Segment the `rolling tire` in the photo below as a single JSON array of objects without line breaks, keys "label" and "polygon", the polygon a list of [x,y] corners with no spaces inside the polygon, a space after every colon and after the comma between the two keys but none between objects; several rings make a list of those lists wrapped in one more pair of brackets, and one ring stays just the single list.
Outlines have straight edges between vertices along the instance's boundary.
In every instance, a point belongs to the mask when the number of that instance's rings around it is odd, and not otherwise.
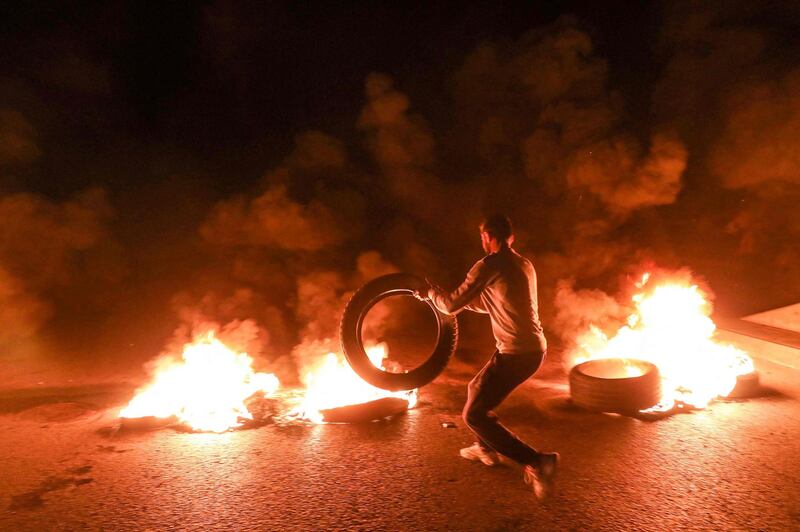
[{"label": "rolling tire", "polygon": [[429,285],[418,276],[405,273],[395,273],[379,277],[367,283],[354,294],[346,306],[340,324],[340,341],[344,354],[354,371],[367,382],[377,387],[392,391],[413,390],[431,382],[443,371],[456,348],[458,333],[457,322],[455,316],[442,313],[429,301],[425,301],[433,311],[437,320],[438,328],[437,342],[432,354],[422,365],[403,373],[392,373],[376,367],[371,363],[362,344],[361,333],[364,318],[372,307],[384,298],[400,295],[412,296],[415,291],[426,293]]},{"label": "rolling tire", "polygon": [[[601,359],[587,361],[572,368],[569,375],[570,391],[573,402],[580,407],[597,412],[608,412],[626,414],[632,414],[651,407],[659,402],[661,395],[661,378],[658,368],[650,362],[627,359]],[[642,371],[641,375],[631,377],[611,378],[596,376],[608,368],[617,369],[624,365],[634,365]]]}]

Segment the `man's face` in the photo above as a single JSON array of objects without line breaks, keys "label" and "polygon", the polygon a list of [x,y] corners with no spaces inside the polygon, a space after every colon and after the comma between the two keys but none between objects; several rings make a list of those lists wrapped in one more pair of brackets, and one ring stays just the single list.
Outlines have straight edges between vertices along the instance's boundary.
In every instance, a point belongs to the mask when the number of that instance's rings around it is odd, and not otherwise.
[{"label": "man's face", "polygon": [[490,237],[488,233],[484,231],[480,231],[481,242],[483,250],[488,254],[491,253],[490,241]]}]

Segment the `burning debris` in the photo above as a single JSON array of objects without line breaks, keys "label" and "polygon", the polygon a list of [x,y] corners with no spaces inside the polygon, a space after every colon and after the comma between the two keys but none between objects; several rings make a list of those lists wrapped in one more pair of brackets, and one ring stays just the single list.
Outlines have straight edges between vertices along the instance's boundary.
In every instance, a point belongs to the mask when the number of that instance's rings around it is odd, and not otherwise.
[{"label": "burning debris", "polygon": [[157,361],[153,381],[138,392],[131,402],[120,413],[120,417],[125,419],[151,417],[161,419],[175,417],[181,423],[197,431],[221,432],[238,427],[253,417],[246,405],[246,400],[257,393],[273,394],[279,386],[278,379],[273,374],[257,373],[252,369],[252,358],[245,353],[237,353],[214,337],[212,333],[206,333],[185,346],[180,361],[165,356]]},{"label": "burning debris", "polygon": [[[252,358],[245,353],[238,353],[214,337],[209,331],[185,346],[180,360],[165,356],[157,361],[152,382],[140,390],[119,415],[124,429],[157,428],[176,425],[198,432],[220,432],[250,426],[257,422],[255,396],[291,400],[290,394],[278,398],[279,381],[275,375],[255,372],[252,368]],[[390,392],[371,386],[356,375],[341,355],[331,352],[322,358],[320,364],[307,373],[305,380],[306,388],[300,392],[300,404],[283,415],[284,419],[317,423],[369,421],[396,415],[416,405],[417,391]],[[385,345],[378,345],[367,349],[371,361],[378,367],[383,367],[387,355]]]},{"label": "burning debris", "polygon": [[[337,417],[337,412],[331,410],[350,405],[367,403],[385,398],[396,398],[406,402],[406,409],[414,407],[417,401],[417,390],[395,392],[391,392],[372,386],[354,372],[341,354],[328,353],[319,365],[307,373],[305,380],[306,386],[302,403],[288,415],[317,423],[335,420],[326,418],[325,412],[330,416]],[[380,344],[366,349],[369,358],[373,365],[385,368],[387,353],[385,344]],[[378,417],[386,417],[387,413]]]},{"label": "burning debris", "polygon": [[[157,360],[152,383],[140,390],[120,415],[125,426],[155,428],[176,423],[195,431],[219,432],[254,425],[255,396],[270,398],[281,404],[279,416],[282,420],[318,423],[370,421],[395,415],[416,406],[417,390],[390,392],[369,384],[353,370],[342,355],[332,351],[321,357],[313,356],[317,363],[307,366],[301,390],[278,392],[279,382],[275,375],[253,371],[251,357],[226,345],[207,332],[185,346],[180,360],[167,356]],[[611,375],[588,373],[586,380],[644,380],[649,376],[657,380],[647,394],[647,404],[636,404],[635,410],[646,413],[668,412],[677,406],[703,408],[715,398],[728,396],[743,379],[754,374],[753,362],[743,350],[714,341],[716,326],[710,317],[711,306],[705,293],[686,276],[675,275],[662,282],[652,282],[648,273],[636,285],[638,291],[632,298],[633,312],[628,315],[625,324],[609,335],[593,322],[578,337],[571,361],[573,367],[591,360],[619,361],[623,370],[647,364],[655,369],[647,375],[636,371]],[[395,371],[388,362],[386,344],[379,344],[365,349],[369,360],[375,367]],[[595,294],[591,301],[598,301],[618,315],[622,305],[612,305]],[[593,390],[585,390],[593,403],[599,396]],[[611,397],[614,403],[629,392],[621,392]]]},{"label": "burning debris", "polygon": [[409,409],[409,400],[395,397],[385,397],[383,398],[362,403],[321,410],[319,412],[325,422],[332,423],[356,423],[381,419],[394,416],[403,413]]},{"label": "burning debris", "polygon": [[735,389],[738,377],[754,373],[753,362],[745,352],[731,345],[724,345],[714,340],[716,326],[710,317],[711,305],[702,290],[688,279],[672,279],[649,287],[650,275],[645,274],[636,286],[640,290],[632,298],[635,309],[627,318],[626,323],[610,336],[593,324],[577,338],[577,350],[572,362],[576,365],[589,360],[612,359],[627,359],[647,361],[655,365],[661,376],[661,397],[649,411],[669,411],[677,405],[704,408],[714,398],[727,396]]}]

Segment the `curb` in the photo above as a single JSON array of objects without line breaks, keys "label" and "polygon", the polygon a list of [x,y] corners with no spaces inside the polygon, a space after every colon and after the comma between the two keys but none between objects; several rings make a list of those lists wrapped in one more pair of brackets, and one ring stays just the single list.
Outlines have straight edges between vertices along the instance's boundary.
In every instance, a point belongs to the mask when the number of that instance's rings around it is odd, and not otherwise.
[{"label": "curb", "polygon": [[793,331],[740,319],[715,319],[718,328],[717,335],[718,339],[734,344],[747,351],[752,358],[766,360],[775,364],[795,369],[800,369],[800,332]]}]

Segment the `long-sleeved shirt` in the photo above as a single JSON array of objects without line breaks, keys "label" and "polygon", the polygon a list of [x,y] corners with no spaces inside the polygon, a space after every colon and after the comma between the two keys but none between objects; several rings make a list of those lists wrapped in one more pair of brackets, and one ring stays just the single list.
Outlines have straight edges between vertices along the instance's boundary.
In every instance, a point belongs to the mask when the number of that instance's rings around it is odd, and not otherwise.
[{"label": "long-sleeved shirt", "polygon": [[450,293],[437,291],[432,300],[438,309],[449,314],[455,314],[464,309],[489,314],[498,352],[506,354],[514,354],[546,350],[547,345],[538,314],[537,283],[536,272],[531,262],[508,246],[503,246],[498,252],[490,254],[480,260],[471,268],[462,284],[454,291]]}]

